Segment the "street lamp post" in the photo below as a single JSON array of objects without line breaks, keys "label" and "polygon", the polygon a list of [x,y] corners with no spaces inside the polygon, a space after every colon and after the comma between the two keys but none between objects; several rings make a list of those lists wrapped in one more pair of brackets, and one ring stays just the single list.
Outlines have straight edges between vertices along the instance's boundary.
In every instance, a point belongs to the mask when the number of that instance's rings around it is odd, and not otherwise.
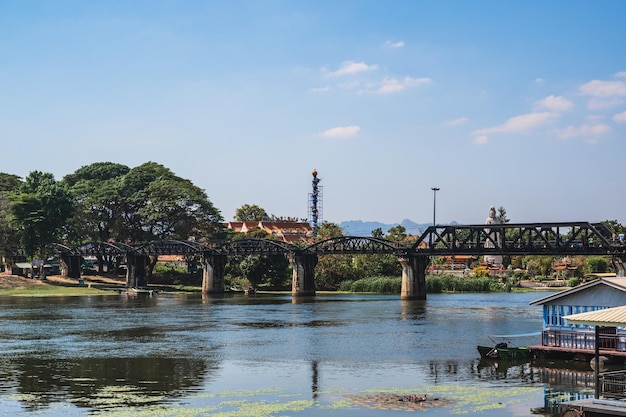
[{"label": "street lamp post", "polygon": [[434,187],[433,187],[430,189],[434,192],[433,205],[433,226],[437,225],[436,224],[436,192],[440,190],[440,188]]}]

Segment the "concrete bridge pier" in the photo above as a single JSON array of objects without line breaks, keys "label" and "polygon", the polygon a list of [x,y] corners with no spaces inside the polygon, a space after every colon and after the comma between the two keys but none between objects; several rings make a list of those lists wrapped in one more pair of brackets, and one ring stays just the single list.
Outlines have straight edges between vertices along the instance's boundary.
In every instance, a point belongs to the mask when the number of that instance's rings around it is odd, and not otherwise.
[{"label": "concrete bridge pier", "polygon": [[426,270],[429,263],[429,257],[425,256],[419,256],[409,255],[404,257],[400,257],[399,261],[402,267],[402,276],[401,299],[407,299],[426,300],[426,281],[425,283]]},{"label": "concrete bridge pier", "polygon": [[127,254],[126,257],[127,266],[126,283],[126,288],[138,288],[147,286],[147,279],[146,266],[149,262],[149,257],[145,255]]},{"label": "concrete bridge pier", "polygon": [[82,257],[81,255],[75,255],[64,253],[60,254],[60,262],[62,266],[61,271],[62,276],[70,278],[80,279],[81,273],[80,269]]},{"label": "concrete bridge pier", "polygon": [[223,294],[225,291],[225,284],[224,280],[225,270],[225,266],[228,258],[224,255],[204,255],[202,262],[203,271],[202,290],[202,294]]},{"label": "concrete bridge pier", "polygon": [[314,269],[318,261],[318,258],[316,254],[304,253],[301,252],[288,255],[288,258],[293,270],[292,281],[292,296],[315,296],[315,276]]}]

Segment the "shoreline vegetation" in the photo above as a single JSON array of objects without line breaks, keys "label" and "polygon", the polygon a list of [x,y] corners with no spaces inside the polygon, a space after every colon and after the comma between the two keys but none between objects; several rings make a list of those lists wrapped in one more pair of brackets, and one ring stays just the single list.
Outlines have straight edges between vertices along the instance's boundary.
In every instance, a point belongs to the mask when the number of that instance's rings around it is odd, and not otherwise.
[{"label": "shoreline vegetation", "polygon": [[[117,295],[127,291],[124,279],[97,275],[85,276],[79,280],[58,275],[47,276],[45,280],[26,278],[16,275],[0,274],[0,296],[64,296]],[[462,278],[445,275],[428,276],[426,281],[427,293],[464,292],[492,292],[550,290],[558,291],[568,287],[565,280],[562,286],[544,286],[532,281],[521,281],[518,286],[512,288],[505,284],[489,278]],[[374,277],[345,283],[336,291],[317,290],[319,294],[363,293],[380,294],[400,294],[401,277]],[[201,287],[193,285],[183,285],[151,284],[147,289],[157,292],[172,293],[178,292],[195,293],[201,293]],[[260,287],[258,292],[273,293],[286,293],[291,291],[277,290]]]}]

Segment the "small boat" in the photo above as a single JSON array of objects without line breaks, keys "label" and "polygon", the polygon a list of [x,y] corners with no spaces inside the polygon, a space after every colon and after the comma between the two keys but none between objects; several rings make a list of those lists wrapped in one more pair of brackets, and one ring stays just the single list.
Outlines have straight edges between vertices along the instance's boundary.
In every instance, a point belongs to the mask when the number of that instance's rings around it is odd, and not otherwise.
[{"label": "small boat", "polygon": [[528,348],[524,346],[520,347],[508,346],[508,344],[504,342],[495,344],[495,346],[490,346],[478,345],[477,348],[482,358],[491,359],[514,359],[531,358],[531,354]]},{"label": "small boat", "polygon": [[494,343],[491,345],[478,345],[477,348],[482,358],[491,359],[511,360],[512,359],[528,359],[532,358],[532,354],[527,346],[519,346],[512,344],[510,338],[521,337],[527,337],[542,334],[539,332],[534,333],[513,335],[506,335],[490,336],[489,339]]}]

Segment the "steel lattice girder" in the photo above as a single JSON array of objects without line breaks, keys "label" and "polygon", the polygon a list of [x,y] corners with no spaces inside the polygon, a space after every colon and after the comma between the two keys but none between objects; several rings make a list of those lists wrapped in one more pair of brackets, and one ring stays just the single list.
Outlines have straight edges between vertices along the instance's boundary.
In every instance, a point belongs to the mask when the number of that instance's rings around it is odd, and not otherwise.
[{"label": "steel lattice girder", "polygon": [[213,248],[212,253],[227,255],[251,255],[255,254],[260,255],[284,255],[302,250],[294,245],[277,240],[261,239],[237,239]]},{"label": "steel lattice girder", "polygon": [[475,255],[488,254],[518,255],[543,254],[552,254],[556,255],[577,254],[583,255],[594,254],[602,255],[611,254],[623,250],[623,245],[618,245],[609,241],[610,233],[603,225],[583,222],[570,223],[510,224],[455,226],[442,226],[430,227],[412,248],[413,253],[424,252],[442,254],[471,254]]},{"label": "steel lattice girder", "polygon": [[198,255],[210,251],[208,247],[200,243],[192,241],[162,240],[158,241],[153,241],[145,244],[137,248],[137,252],[146,255],[151,255],[155,256],[162,255]]},{"label": "steel lattice girder", "polygon": [[409,248],[399,243],[383,239],[363,237],[346,236],[342,236],[325,240],[314,244],[307,247],[306,250],[317,254],[343,254],[347,253],[360,254],[391,254],[402,255],[406,253]]}]

